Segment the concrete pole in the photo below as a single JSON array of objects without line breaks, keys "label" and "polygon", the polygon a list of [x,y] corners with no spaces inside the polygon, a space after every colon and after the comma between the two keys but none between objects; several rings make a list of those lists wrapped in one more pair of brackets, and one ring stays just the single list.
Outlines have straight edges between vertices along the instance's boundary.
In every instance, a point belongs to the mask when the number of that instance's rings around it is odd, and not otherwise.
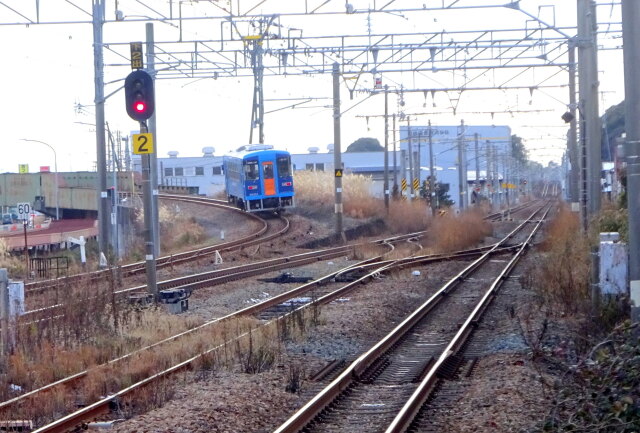
[{"label": "concrete pole", "polygon": [[[479,143],[479,134],[475,132],[474,137],[474,142],[475,150],[474,148],[475,160],[475,180],[476,188],[480,188],[480,166]],[[478,204],[480,203],[475,203]]]},{"label": "concrete pole", "polygon": [[413,169],[413,164],[414,160],[413,153],[413,148],[412,144],[413,142],[412,135],[410,118],[407,116],[408,132],[408,146],[409,168],[409,177],[408,181],[410,189],[410,200],[414,200],[415,196],[415,192],[413,184],[413,178],[414,174]]},{"label": "concrete pole", "polygon": [[0,356],[4,359],[8,353],[9,339],[9,315],[8,276],[6,267],[5,268],[0,269],[0,313],[2,329],[0,335]]},{"label": "concrete pole", "polygon": [[630,298],[632,303],[631,316],[633,321],[640,321],[640,123],[640,87],[636,78],[640,76],[640,5],[637,0],[622,0],[623,45],[624,55],[625,89],[625,117],[626,133],[625,154],[627,162],[627,193],[629,236],[629,262]]},{"label": "concrete pole", "polygon": [[599,212],[601,203],[601,186],[600,182],[601,168],[601,124],[599,115],[598,92],[597,49],[596,30],[597,32],[595,3],[591,0],[578,0],[578,31],[579,65],[578,69],[580,89],[580,106],[582,110],[581,114],[584,119],[584,136],[583,141],[586,148],[586,166],[582,170],[586,170],[587,208],[588,216],[593,216]]},{"label": "concrete pole", "polygon": [[[333,63],[333,106],[334,128],[334,168],[342,174],[341,147],[341,125],[340,121],[341,117],[340,108],[340,66],[338,62]],[[336,227],[336,234],[344,237],[342,225],[343,214],[342,191],[342,176],[335,176],[335,205]]]},{"label": "concrete pole", "polygon": [[464,184],[466,176],[464,176],[462,172],[466,170],[466,165],[464,161],[465,156],[463,151],[464,143],[464,121],[461,121],[461,124],[458,136],[458,142],[457,146],[458,156],[458,171],[459,191],[458,202],[460,211],[464,210],[466,206],[465,199],[465,193],[466,189]]},{"label": "concrete pole", "polygon": [[491,177],[491,202],[493,207],[499,208],[499,203],[496,203],[496,199],[497,195],[496,190],[496,182],[497,173],[495,155],[495,149],[492,143],[488,140],[486,141],[487,149],[487,155],[488,165],[492,168],[490,169]]},{"label": "concrete pole", "polygon": [[385,103],[384,114],[384,137],[385,142],[384,147],[384,198],[386,213],[389,214],[389,159],[388,150],[389,144],[389,135],[388,112],[388,85],[385,85],[384,99]]},{"label": "concrete pole", "polygon": [[[158,173],[157,150],[150,154],[150,177],[152,192],[153,226],[153,233],[154,253],[156,257],[160,257],[160,237],[159,214],[158,191]],[[153,23],[146,23],[146,57],[147,71],[150,75],[154,83],[154,90],[156,81],[155,58],[154,31]],[[157,149],[158,141],[157,137],[156,118],[158,104],[156,99],[154,114],[149,118],[148,122],[149,132],[152,133],[154,141],[154,148]]]},{"label": "concrete pole", "polygon": [[[147,289],[149,293],[153,294],[155,303],[159,302],[158,295],[156,271],[156,259],[154,254],[155,250],[153,243],[153,218],[152,195],[150,158],[149,154],[143,154],[141,158],[142,181],[143,187],[144,223],[145,227],[144,232],[145,237],[146,265]],[[144,122],[140,122],[140,133],[147,133],[147,127]]]},{"label": "concrete pole", "polygon": [[105,125],[104,71],[103,50],[103,28],[105,7],[104,0],[93,0],[93,38],[94,60],[95,107],[96,113],[96,143],[98,183],[98,222],[99,226],[98,245],[100,253],[104,253],[108,257],[107,251],[109,238],[110,215],[109,200],[107,193],[106,152]]},{"label": "concrete pole", "polygon": [[433,139],[433,134],[431,121],[429,119],[429,137],[428,135],[429,143],[429,170],[430,174],[429,191],[432,216],[435,216],[436,210],[436,195],[435,190],[436,184],[436,180],[434,164]]},{"label": "concrete pole", "polygon": [[397,149],[396,151],[397,146],[396,137],[397,137],[396,130],[396,116],[397,115],[393,114],[392,138],[393,146],[393,156],[394,172],[393,176],[394,180],[394,190],[399,192],[398,188],[397,161],[397,155],[396,157]]},{"label": "concrete pole", "polygon": [[[407,151],[402,149],[400,151],[400,168],[401,178],[405,183],[406,186],[407,160]],[[402,196],[404,195],[404,192],[401,188],[399,191],[399,195]]]},{"label": "concrete pole", "polygon": [[421,131],[418,135],[418,149],[416,153],[415,172],[414,179],[418,179],[419,186],[416,195],[419,199],[420,195],[420,188],[422,184],[421,171],[422,164],[421,157],[422,134]]},{"label": "concrete pole", "polygon": [[579,202],[579,177],[580,173],[579,152],[577,138],[577,110],[576,87],[576,43],[574,39],[569,40],[569,101],[570,99],[569,111],[572,116],[570,123],[570,128],[568,136],[569,156],[571,167],[569,182],[569,188],[570,200],[574,207],[577,207]]}]

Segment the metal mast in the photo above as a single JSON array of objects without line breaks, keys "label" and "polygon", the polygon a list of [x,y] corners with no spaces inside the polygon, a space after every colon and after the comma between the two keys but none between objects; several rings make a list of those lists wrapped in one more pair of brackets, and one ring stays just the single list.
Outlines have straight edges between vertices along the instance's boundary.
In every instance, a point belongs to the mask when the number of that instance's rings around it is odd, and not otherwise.
[{"label": "metal mast", "polygon": [[637,321],[640,317],[640,126],[638,122],[640,115],[640,87],[636,79],[640,74],[640,5],[637,0],[622,0],[622,8],[624,47],[625,93],[625,116],[626,132],[625,155],[627,162],[627,195],[629,226],[629,262],[630,298],[632,303],[631,316],[633,321]]},{"label": "metal mast", "polygon": [[598,93],[597,46],[596,4],[591,0],[578,0],[578,36],[579,58],[579,79],[581,115],[583,128],[582,132],[583,136],[584,150],[583,160],[586,165],[581,169],[586,177],[583,181],[587,200],[586,209],[587,215],[583,215],[583,225],[589,216],[593,216],[600,210],[601,202],[600,192],[601,188],[600,180],[601,172],[601,126],[599,114]]},{"label": "metal mast", "polygon": [[93,0],[93,32],[94,66],[96,125],[96,142],[98,185],[98,219],[99,227],[98,244],[100,253],[106,253],[109,237],[109,199],[107,193],[107,178],[105,122],[104,71],[103,48],[103,29],[105,5],[103,0]]},{"label": "metal mast", "polygon": [[272,16],[267,19],[259,19],[259,26],[260,30],[258,35],[244,36],[250,54],[254,85],[253,98],[249,143],[253,143],[253,132],[254,128],[258,127],[258,142],[264,145],[264,93],[263,89],[264,75],[264,51],[263,42],[275,17],[276,16]]}]

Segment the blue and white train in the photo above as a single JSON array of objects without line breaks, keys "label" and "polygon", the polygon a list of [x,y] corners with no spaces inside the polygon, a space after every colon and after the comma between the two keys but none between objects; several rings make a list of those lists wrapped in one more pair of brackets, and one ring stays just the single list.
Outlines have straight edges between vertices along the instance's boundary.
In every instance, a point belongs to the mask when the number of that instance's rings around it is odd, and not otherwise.
[{"label": "blue and white train", "polygon": [[229,202],[248,212],[271,211],[281,211],[286,208],[294,206],[294,195],[293,174],[290,155],[288,151],[274,149],[272,145],[246,145],[223,157],[223,165],[227,195]]}]

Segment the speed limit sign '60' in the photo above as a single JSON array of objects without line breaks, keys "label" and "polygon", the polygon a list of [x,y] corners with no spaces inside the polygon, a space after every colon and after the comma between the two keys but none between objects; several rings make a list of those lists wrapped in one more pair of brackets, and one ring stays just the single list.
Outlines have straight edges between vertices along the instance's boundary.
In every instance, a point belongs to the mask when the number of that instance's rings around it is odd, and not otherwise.
[{"label": "speed limit sign '60'", "polygon": [[134,154],[150,154],[154,153],[154,149],[153,134],[149,133],[143,133],[139,134],[133,134],[133,150]]},{"label": "speed limit sign '60'", "polygon": [[17,212],[19,219],[24,220],[28,220],[32,210],[31,208],[31,204],[27,202],[23,202],[25,203],[17,203],[16,208],[17,206]]}]

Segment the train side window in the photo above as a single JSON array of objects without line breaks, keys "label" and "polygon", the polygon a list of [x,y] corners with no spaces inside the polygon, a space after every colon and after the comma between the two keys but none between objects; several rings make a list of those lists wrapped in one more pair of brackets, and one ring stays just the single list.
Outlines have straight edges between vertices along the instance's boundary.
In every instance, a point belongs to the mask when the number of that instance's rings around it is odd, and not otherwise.
[{"label": "train side window", "polygon": [[313,171],[314,167],[314,164],[312,163],[307,163],[306,166],[306,170],[311,171]]},{"label": "train side window", "polygon": [[195,175],[198,176],[204,176],[204,167],[195,167]]},{"label": "train side window", "polygon": [[246,161],[244,167],[245,176],[246,180],[256,180],[260,177],[259,176],[257,161]]},{"label": "train side window", "polygon": [[272,163],[264,163],[263,166],[263,170],[264,178],[267,179],[272,179],[274,178],[273,165]]},{"label": "train side window", "polygon": [[181,167],[175,167],[175,176],[183,176],[184,174],[184,169]]},{"label": "train side window", "polygon": [[164,171],[164,175],[167,176],[173,176],[173,168],[165,168]]},{"label": "train side window", "polygon": [[316,171],[320,171],[323,172],[325,168],[324,165],[324,163],[316,163]]},{"label": "train side window", "polygon": [[277,169],[279,177],[287,177],[291,176],[290,163],[290,159],[287,157],[278,157],[277,160]]},{"label": "train side window", "polygon": [[212,174],[214,175],[218,175],[222,174],[222,167],[220,166],[214,167],[216,166],[212,167]]}]

